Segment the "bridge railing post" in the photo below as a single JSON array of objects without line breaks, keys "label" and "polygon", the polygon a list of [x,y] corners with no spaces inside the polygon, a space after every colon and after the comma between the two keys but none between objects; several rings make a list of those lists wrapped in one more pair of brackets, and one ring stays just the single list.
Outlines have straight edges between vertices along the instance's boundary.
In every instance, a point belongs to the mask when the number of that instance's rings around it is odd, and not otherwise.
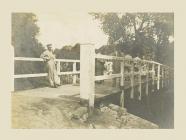
[{"label": "bridge railing post", "polygon": [[130,97],[132,100],[134,97],[134,63],[133,61],[131,65],[130,76],[130,82],[131,86]]},{"label": "bridge railing post", "polygon": [[160,64],[158,64],[157,79],[157,90],[161,89],[160,88]]},{"label": "bridge railing post", "polygon": [[168,79],[167,81],[168,87],[170,83],[170,70],[169,67],[167,71],[168,75],[167,78],[168,76],[167,80]]},{"label": "bridge railing post", "polygon": [[152,91],[154,91],[155,78],[155,65],[156,64],[152,63]]},{"label": "bridge railing post", "polygon": [[120,103],[121,107],[124,107],[124,97],[125,99],[124,90],[124,79],[125,81],[124,74],[124,61],[121,61],[120,65],[120,69],[121,77],[120,84],[122,92],[120,98]]},{"label": "bridge railing post", "polygon": [[170,85],[169,84],[169,72],[167,67],[166,72],[166,86]]},{"label": "bridge railing post", "polygon": [[57,73],[59,76],[60,72],[60,61],[57,61]]},{"label": "bridge railing post", "polygon": [[162,89],[164,86],[164,67],[162,65],[162,77],[161,75],[162,79],[162,85],[161,83],[162,87],[161,85]]},{"label": "bridge railing post", "polygon": [[14,46],[10,46],[11,48],[11,52],[10,52],[12,57],[11,61],[12,59],[12,63],[11,67],[12,65],[11,70],[11,75],[12,79],[11,84],[11,92],[15,91],[14,90],[14,79],[15,81],[14,76],[14,71],[15,67],[14,58]]},{"label": "bridge railing post", "polygon": [[146,73],[146,85],[145,92],[148,97],[149,87],[149,64],[147,62]]},{"label": "bridge railing post", "polygon": [[[77,75],[75,73],[73,76],[73,84],[76,84]],[[73,72],[76,72],[76,64],[78,63],[74,62],[73,63]]]},{"label": "bridge railing post", "polygon": [[164,82],[164,86],[167,87],[167,68],[166,66],[164,73],[164,80],[165,78]]},{"label": "bridge railing post", "polygon": [[141,62],[139,66],[139,70],[138,73],[139,71],[138,76],[138,85],[139,83],[138,88],[139,95],[138,99],[141,100],[142,96],[142,81],[141,72],[142,74]]},{"label": "bridge railing post", "polygon": [[89,108],[93,108],[94,106],[95,87],[95,51],[94,44],[90,44],[90,43],[88,44],[81,44],[80,51],[80,96],[81,102],[90,104],[89,105]]},{"label": "bridge railing post", "polygon": [[[60,74],[60,61],[57,61],[57,71],[58,77]],[[60,79],[61,78],[59,78],[59,82],[61,82]]]}]

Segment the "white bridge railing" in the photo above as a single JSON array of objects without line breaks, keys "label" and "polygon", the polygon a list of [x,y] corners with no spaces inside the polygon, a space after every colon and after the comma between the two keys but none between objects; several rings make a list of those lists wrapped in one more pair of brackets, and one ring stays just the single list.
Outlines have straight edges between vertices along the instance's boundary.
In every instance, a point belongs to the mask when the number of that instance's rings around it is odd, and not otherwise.
[{"label": "white bridge railing", "polygon": [[[124,102],[125,80],[127,76],[130,80],[130,86],[131,90],[130,95],[131,98],[134,98],[134,87],[136,86],[136,82],[135,80],[137,77],[137,83],[139,95],[139,100],[141,100],[142,95],[142,84],[145,83],[145,91],[146,95],[148,95],[149,89],[149,83],[151,79],[151,81],[153,86],[156,84],[158,90],[162,87],[166,86],[170,83],[171,72],[174,70],[167,66],[154,61],[142,60],[138,58],[127,57],[107,56],[108,55],[95,54],[95,49],[94,44],[81,44],[80,53],[80,61],[81,59],[80,66],[80,98],[84,100],[88,100],[89,105],[90,107],[94,107],[95,90],[95,81],[102,80],[117,78],[121,79],[120,80],[120,84],[121,92],[120,102],[121,106],[124,106]],[[120,62],[120,73],[105,75],[95,76],[95,59],[106,61],[116,61]],[[145,76],[145,82],[141,80],[143,76],[143,79]]]},{"label": "white bridge railing", "polygon": [[[80,55],[80,60],[62,59],[56,59],[57,65],[57,69],[58,75],[73,75],[73,84],[77,83],[76,82],[77,74],[80,74],[80,97],[82,101],[88,101],[90,107],[94,107],[95,89],[95,81],[117,78],[121,79],[120,80],[120,86],[122,91],[121,96],[121,105],[124,106],[124,92],[125,80],[127,76],[130,80],[130,84],[131,90],[130,97],[134,99],[134,93],[135,79],[137,76],[138,82],[137,80],[138,86],[138,90],[140,94],[139,96],[139,100],[141,100],[142,87],[142,83],[144,83],[144,81],[142,81],[142,76],[145,77],[146,89],[146,95],[148,95],[149,89],[148,87],[151,80],[153,86],[154,84],[155,86],[155,81],[158,90],[162,87],[169,85],[170,73],[174,70],[167,66],[154,61],[142,60],[138,58],[132,58],[112,56],[103,55],[99,54],[95,54],[95,49],[93,44],[81,44]],[[95,59],[106,61],[116,61],[120,62],[120,73],[105,75],[95,76]],[[14,75],[14,79],[21,78],[36,77],[40,77],[47,76],[47,73],[38,73],[36,74],[20,74]],[[65,72],[61,72],[60,69],[60,62],[66,62],[73,63],[73,70],[71,71]],[[20,57],[16,57],[15,56],[14,61],[44,61],[40,58],[30,58]],[[80,63],[80,71],[76,71],[77,63]]]},{"label": "white bridge railing", "polygon": [[[81,72],[76,70],[77,64],[78,63],[80,63],[80,60],[63,59],[62,59],[55,59],[55,60],[57,63],[57,71],[58,75],[73,75],[73,84],[76,84],[76,80],[77,74],[81,74],[79,73]],[[15,80],[16,79],[19,78],[23,78],[38,77],[43,77],[49,75],[46,73],[37,73],[35,74],[20,74],[14,75]],[[73,70],[71,71],[65,72],[61,72],[60,69],[61,67],[61,63],[59,62],[66,62],[73,63]],[[36,58],[20,57],[15,57],[14,60],[17,61],[28,61],[39,62],[41,61],[42,63],[43,59],[41,58]]]}]

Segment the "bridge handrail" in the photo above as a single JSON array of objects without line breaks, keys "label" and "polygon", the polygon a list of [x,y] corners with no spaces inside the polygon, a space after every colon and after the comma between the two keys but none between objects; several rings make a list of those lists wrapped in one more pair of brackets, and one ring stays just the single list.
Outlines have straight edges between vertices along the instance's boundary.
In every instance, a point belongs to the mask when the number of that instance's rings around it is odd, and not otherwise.
[{"label": "bridge handrail", "polygon": [[[95,57],[95,58],[99,59],[114,60],[118,60],[122,61],[129,60],[129,59],[123,57],[113,56],[104,55],[100,54],[96,54]],[[154,64],[160,65],[165,67],[170,68],[169,66],[165,65],[155,61],[141,59],[140,58],[139,62],[144,62]],[[132,58],[131,61],[134,61],[134,58]]]},{"label": "bridge handrail", "polygon": [[[80,71],[76,71],[76,63],[80,63],[80,60],[66,59],[55,59],[55,60],[57,63],[57,69],[58,75],[74,75],[73,80],[74,84],[76,80],[76,75],[80,73]],[[46,73],[38,73],[34,74],[17,74],[15,75],[14,73],[14,78],[23,78],[38,77],[43,77],[49,75]],[[72,61],[73,65],[73,70],[71,71],[65,72],[61,72],[60,69],[60,62],[69,62],[71,63]],[[14,57],[14,60],[17,61],[34,61],[43,62],[43,59],[41,58],[24,57]]]},{"label": "bridge handrail", "polygon": [[116,59],[114,60],[124,60],[124,57],[112,56],[104,55],[100,54],[96,54],[95,57],[95,58],[100,59],[109,59],[107,60],[111,59],[110,60]]},{"label": "bridge handrail", "polygon": [[[76,71],[76,63],[80,63],[80,60],[74,59],[55,59],[56,62],[58,62],[57,69],[58,71],[58,75],[68,75],[72,74],[73,75],[81,73],[79,72],[81,71]],[[97,54],[96,53],[95,58],[100,59],[113,60],[115,60],[124,61],[129,59],[123,58],[125,57],[111,56],[99,54]],[[67,62],[72,63],[70,62],[74,63],[73,66],[73,71],[63,72],[60,71],[60,62]],[[18,74],[14,75],[14,78],[19,78],[36,77],[40,77],[47,76],[47,73],[38,73],[36,74]],[[42,63],[43,59],[41,58],[25,57],[14,57],[14,60],[19,61],[41,61]],[[146,60],[139,60],[139,62],[145,62],[158,65],[162,66],[169,69],[170,67],[154,61]],[[102,79],[102,80],[107,79],[110,77],[111,78],[113,78],[116,76],[112,75],[106,75],[101,76],[94,76],[97,77],[95,80]],[[118,75],[120,75],[119,73],[116,77],[121,77]],[[134,61],[134,58],[132,58],[131,61]]]},{"label": "bridge handrail", "polygon": [[[26,57],[14,57],[14,60],[25,61],[43,61],[43,59],[42,58],[38,58]],[[55,59],[55,61],[66,62],[80,62],[80,60],[75,60],[77,59],[73,60],[75,59]]]},{"label": "bridge handrail", "polygon": [[[122,91],[121,97],[122,105],[124,101],[124,89],[126,78],[124,77],[130,78],[129,83],[131,88],[130,97],[134,99],[134,92],[135,80],[137,79],[138,88],[139,94],[140,92],[139,98],[141,101],[142,89],[142,85],[143,81],[145,81],[145,91],[147,96],[148,94],[148,85],[150,80],[152,80],[152,85],[154,86],[156,80],[157,84],[156,85],[158,90],[162,87],[166,86],[170,83],[171,73],[174,69],[170,67],[154,61],[140,59],[120,57],[116,56],[110,56],[99,54],[95,54],[95,49],[93,45],[91,44],[84,44],[80,50],[80,60],[64,59],[54,59],[57,63],[57,71],[58,75],[65,75],[69,74],[73,75],[73,84],[77,83],[76,82],[77,74],[80,74],[80,98],[84,100],[89,100],[89,106],[92,107],[94,106],[95,88],[95,81],[103,80],[108,79],[119,78],[120,82],[120,87]],[[112,72],[107,75],[107,74],[103,75],[95,76],[95,59],[116,60],[120,61],[120,73],[113,74]],[[68,62],[73,63],[73,70],[69,72],[61,72],[60,69],[60,62]],[[36,74],[24,74],[14,75],[14,78],[19,78],[36,77],[47,76],[47,73],[40,73]],[[25,61],[43,61],[43,59],[39,58],[17,57],[15,57],[14,60]],[[80,71],[77,71],[76,68],[77,63],[80,63],[80,67],[81,67]],[[126,72],[125,67],[126,69],[126,67],[129,67]],[[144,80],[144,75],[145,75],[145,79]],[[136,68],[137,66],[137,70],[136,72]],[[138,63],[133,63],[136,62]]]}]

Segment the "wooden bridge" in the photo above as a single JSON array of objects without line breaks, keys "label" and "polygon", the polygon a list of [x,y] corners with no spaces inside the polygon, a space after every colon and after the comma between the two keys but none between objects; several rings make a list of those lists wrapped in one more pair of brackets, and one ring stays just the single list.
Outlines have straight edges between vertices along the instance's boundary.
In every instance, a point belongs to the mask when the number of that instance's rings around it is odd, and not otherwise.
[{"label": "wooden bridge", "polygon": [[[62,97],[70,96],[74,98],[74,100],[79,100],[83,102],[87,102],[89,105],[89,107],[94,107],[95,99],[101,98],[108,95],[116,93],[121,93],[120,102],[121,106],[124,106],[124,102],[125,92],[126,89],[130,88],[130,98],[134,98],[134,88],[137,87],[139,94],[138,99],[141,100],[142,94],[142,84],[146,85],[145,86],[145,93],[148,97],[149,92],[151,92],[149,88],[150,84],[152,86],[151,90],[157,89],[158,90],[169,85],[173,74],[173,69],[167,66],[153,61],[143,60],[137,57],[133,59],[131,56],[127,55],[124,57],[110,56],[98,54],[95,54],[95,49],[94,44],[81,44],[80,51],[80,60],[62,59],[56,59],[57,65],[57,69],[58,75],[73,75],[73,80],[72,85],[63,85],[57,89],[53,88],[49,88],[47,87],[28,90],[20,91],[16,91],[15,94],[25,94],[33,96],[41,96],[53,98],[59,97],[64,98]],[[98,60],[105,61],[109,62],[116,61],[120,64],[119,73],[112,73],[95,76],[95,62],[96,58]],[[34,77],[42,77],[47,76],[47,73],[34,73],[30,74],[22,74],[14,75],[14,79]],[[73,70],[66,72],[60,72],[61,62],[73,63]],[[14,61],[44,61],[40,58],[14,57]],[[116,86],[112,86],[111,82],[113,78],[117,82]],[[104,84],[95,84],[95,81],[106,81]],[[77,63],[80,63],[80,71],[76,71]],[[81,84],[77,85],[77,80],[80,76],[80,83]],[[14,82],[12,86],[14,87]],[[14,91],[13,87],[12,91]]]}]

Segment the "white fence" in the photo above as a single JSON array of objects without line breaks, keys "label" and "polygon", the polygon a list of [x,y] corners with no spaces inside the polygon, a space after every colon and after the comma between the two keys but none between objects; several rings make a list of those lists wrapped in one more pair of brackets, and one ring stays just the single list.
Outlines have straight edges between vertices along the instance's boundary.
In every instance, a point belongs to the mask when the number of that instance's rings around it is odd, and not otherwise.
[{"label": "white fence", "polygon": [[[142,76],[146,78],[145,82],[146,86],[146,95],[148,95],[149,89],[149,81],[150,77],[154,86],[156,81],[157,88],[159,91],[160,87],[168,86],[170,78],[173,69],[167,66],[154,61],[142,60],[138,58],[130,58],[124,57],[110,56],[98,54],[95,54],[95,49],[93,44],[83,44],[81,45],[80,54],[80,61],[81,59],[80,66],[80,95],[81,99],[88,100],[89,104],[90,107],[94,107],[95,87],[95,81],[102,80],[117,78],[121,79],[120,80],[120,84],[121,90],[122,90],[120,99],[121,105],[122,106],[124,106],[124,102],[125,78],[128,77],[130,78],[130,84],[131,90],[130,97],[134,99],[134,90],[135,82],[134,80],[136,76],[137,78],[137,82],[138,90],[140,94],[139,96],[139,100],[141,100],[142,88],[142,83],[144,83],[142,80]],[[119,61],[120,63],[120,73],[114,74],[95,76],[95,70],[94,72],[95,64],[95,59],[101,59],[107,61]],[[130,71],[126,71],[125,69],[126,68]],[[160,86],[160,82],[161,80],[161,84]]]},{"label": "white fence", "polygon": [[[58,59],[54,60],[57,62],[57,71],[58,75],[73,75],[73,84],[77,83],[76,82],[76,78],[77,74],[80,74],[80,71],[76,71],[77,63],[81,62],[80,61],[80,60],[63,59],[62,59]],[[23,78],[38,77],[43,77],[49,75],[46,73],[37,73],[35,74],[20,74],[14,75],[14,78]],[[73,70],[71,71],[66,72],[62,72],[60,71],[61,63],[59,62],[66,62],[73,63]],[[37,62],[41,61],[42,63],[43,59],[39,58],[35,58],[21,57],[15,57],[14,60],[17,61],[32,61]]]},{"label": "white fence", "polygon": [[[57,69],[58,75],[69,75],[67,74],[73,75],[73,84],[77,83],[76,82],[77,74],[80,74],[80,98],[89,102],[89,106],[92,107],[94,106],[95,88],[95,81],[110,79],[116,78],[120,78],[120,85],[122,90],[121,99],[121,104],[123,107],[124,103],[124,93],[125,79],[127,76],[130,80],[131,93],[130,95],[132,99],[134,96],[134,88],[135,84],[134,78],[137,77],[138,81],[138,90],[140,94],[139,99],[140,100],[141,100],[142,76],[146,76],[146,93],[148,96],[149,88],[148,90],[149,82],[150,77],[152,81],[153,86],[154,85],[156,81],[158,91],[161,87],[163,87],[169,85],[170,73],[174,70],[169,67],[165,65],[161,64],[157,62],[132,58],[120,57],[114,56],[110,56],[98,54],[95,54],[95,49],[93,44],[81,44],[80,55],[80,60],[62,59],[56,59],[57,65]],[[120,62],[120,73],[114,74],[95,76],[95,59],[101,59],[105,61],[112,61],[114,60]],[[21,78],[36,77],[40,77],[47,76],[47,73],[37,73],[35,74],[22,74],[14,75],[14,79]],[[73,70],[71,71],[65,72],[61,72],[60,69],[60,62],[66,62],[73,63]],[[40,58],[32,58],[20,57],[16,57],[15,56],[14,61],[44,61]],[[80,63],[80,71],[76,71],[77,63]],[[125,69],[126,67],[128,70],[127,72]],[[161,81],[161,86],[160,84],[160,79]]]}]

